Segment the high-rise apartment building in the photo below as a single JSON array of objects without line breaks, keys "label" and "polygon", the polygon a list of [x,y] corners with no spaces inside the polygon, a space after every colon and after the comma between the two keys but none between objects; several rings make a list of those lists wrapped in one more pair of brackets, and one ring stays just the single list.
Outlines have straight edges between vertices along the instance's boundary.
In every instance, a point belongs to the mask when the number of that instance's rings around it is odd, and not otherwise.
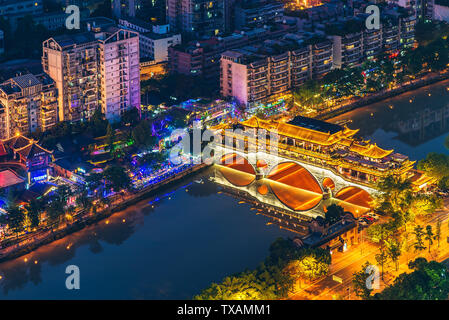
[{"label": "high-rise apartment building", "polygon": [[220,34],[225,31],[225,0],[167,0],[167,12],[166,17],[172,31],[189,34],[195,37],[208,37]]},{"label": "high-rise apartment building", "polygon": [[58,102],[59,106],[59,121],[78,121],[90,118],[98,107],[100,108],[108,120],[117,121],[126,110],[134,107],[140,109],[139,41],[138,33],[133,31],[121,29],[114,27],[110,27],[104,30],[96,28],[84,33],[54,37],[44,41],[42,61],[44,71],[55,81],[59,92]]},{"label": "high-rise apartment building", "polygon": [[169,66],[170,72],[191,75],[201,76],[211,81],[218,79],[220,72],[220,62],[221,54],[225,51],[259,43],[268,39],[276,39],[280,38],[286,34],[296,32],[297,28],[296,24],[291,25],[282,23],[273,25],[265,28],[258,28],[241,30],[239,33],[234,33],[228,36],[220,37],[212,37],[208,39],[190,42],[183,45],[172,46],[168,48],[169,58]]},{"label": "high-rise apartment building", "polygon": [[282,22],[284,15],[284,3],[274,0],[261,0],[255,1],[241,0],[235,3],[234,16],[234,28],[238,30],[245,26],[252,27],[258,27],[275,22],[274,23]]},{"label": "high-rise apartment building", "polygon": [[235,97],[242,105],[251,106],[258,103],[264,103],[274,96],[283,94],[290,89],[301,85],[308,79],[321,77],[332,68],[332,42],[327,39],[312,38],[304,41],[295,35],[289,34],[281,40],[267,40],[257,48],[253,46],[224,52],[221,59],[221,94],[225,97]]},{"label": "high-rise apartment building", "polygon": [[54,126],[57,122],[58,93],[54,82],[47,74],[36,75],[30,74],[26,74],[9,79],[0,85],[0,107],[2,116],[0,122],[0,135],[1,139],[6,139],[18,134],[26,135],[37,130],[45,131]]}]

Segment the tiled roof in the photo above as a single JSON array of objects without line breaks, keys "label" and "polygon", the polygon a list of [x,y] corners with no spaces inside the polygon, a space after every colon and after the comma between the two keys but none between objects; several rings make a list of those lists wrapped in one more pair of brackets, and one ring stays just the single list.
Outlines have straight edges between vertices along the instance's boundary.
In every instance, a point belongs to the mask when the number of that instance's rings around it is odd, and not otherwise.
[{"label": "tiled roof", "polygon": [[27,159],[28,159],[43,153],[47,154],[51,154],[51,152],[38,145],[37,143],[33,142],[32,143],[20,149],[16,150],[21,156]]},{"label": "tiled roof", "polygon": [[12,149],[19,149],[24,147],[28,145],[32,142],[32,140],[20,135],[19,136],[15,136],[9,139],[3,141],[4,146],[7,146]]}]

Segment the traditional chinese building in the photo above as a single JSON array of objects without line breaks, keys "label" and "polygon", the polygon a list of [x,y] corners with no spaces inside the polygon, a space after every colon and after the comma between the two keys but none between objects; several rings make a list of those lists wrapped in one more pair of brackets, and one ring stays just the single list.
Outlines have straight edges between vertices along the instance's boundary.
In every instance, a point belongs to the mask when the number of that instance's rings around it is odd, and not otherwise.
[{"label": "traditional chinese building", "polygon": [[[422,189],[435,181],[414,168],[415,161],[411,161],[407,156],[397,153],[392,150],[385,150],[371,142],[355,136],[358,130],[352,130],[346,127],[310,118],[298,116],[288,123],[275,120],[265,120],[255,117],[239,123],[244,132],[251,134],[242,135],[235,133],[230,133],[238,140],[243,140],[242,143],[234,143],[234,148],[241,148],[243,152],[250,153],[256,150],[258,140],[255,139],[261,130],[266,130],[267,134],[276,134],[278,138],[277,151],[279,157],[290,159],[319,168],[324,168],[347,181],[372,188],[376,188],[377,182],[390,175],[398,176],[411,179],[415,189]],[[225,129],[223,126],[215,129]],[[326,183],[322,182],[324,187]]]},{"label": "traditional chinese building", "polygon": [[4,150],[6,154],[6,158],[3,158],[4,163],[9,164],[12,166],[20,166],[27,172],[27,183],[30,184],[39,181],[47,181],[49,178],[49,164],[52,160],[52,152],[40,146],[35,140],[27,138],[21,135],[17,135],[9,139],[3,140],[0,143],[1,147],[0,150]]}]

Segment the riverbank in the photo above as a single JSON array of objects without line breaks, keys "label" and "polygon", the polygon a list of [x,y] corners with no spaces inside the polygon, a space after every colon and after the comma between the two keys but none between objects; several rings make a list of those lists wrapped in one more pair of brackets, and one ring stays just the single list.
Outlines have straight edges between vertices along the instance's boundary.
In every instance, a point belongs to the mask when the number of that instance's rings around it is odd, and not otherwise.
[{"label": "riverbank", "polygon": [[327,120],[362,107],[394,97],[407,92],[411,91],[442,81],[449,79],[449,72],[446,73],[438,74],[421,79],[393,89],[382,91],[378,93],[360,99],[354,102],[331,111],[324,114],[318,115],[314,118],[321,120]]},{"label": "riverbank", "polygon": [[78,219],[72,223],[68,224],[61,228],[56,230],[46,230],[41,233],[31,233],[27,239],[18,239],[17,243],[10,242],[8,246],[4,247],[3,243],[0,243],[0,263],[22,256],[31,252],[42,246],[50,243],[82,229],[87,226],[95,223],[109,217],[115,213],[123,210],[132,205],[137,203],[154,194],[172,186],[180,180],[196,174],[204,170],[209,166],[203,163],[188,168],[175,176],[170,177],[153,185],[147,187],[127,197],[123,197],[120,202],[94,214],[81,211],[77,217]]}]

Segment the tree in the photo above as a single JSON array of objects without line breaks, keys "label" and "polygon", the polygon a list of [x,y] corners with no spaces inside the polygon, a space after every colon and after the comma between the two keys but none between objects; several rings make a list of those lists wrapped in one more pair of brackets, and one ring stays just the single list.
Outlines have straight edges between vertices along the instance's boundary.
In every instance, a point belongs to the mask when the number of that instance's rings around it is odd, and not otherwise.
[{"label": "tree", "polygon": [[152,134],[148,121],[144,120],[142,120],[139,124],[134,127],[131,134],[134,141],[137,147],[141,148],[146,149],[153,146],[156,142],[155,136],[153,138]]},{"label": "tree", "polygon": [[106,148],[111,152],[115,151],[114,150],[115,135],[115,131],[110,124],[108,124],[106,132],[106,140],[107,146]]},{"label": "tree", "polygon": [[374,198],[374,207],[379,210],[391,216],[395,219],[395,226],[399,227],[414,219],[410,214],[409,209],[413,199],[413,195],[410,180],[395,176],[390,175],[378,183],[379,195]]},{"label": "tree", "polygon": [[393,229],[392,231],[393,224],[391,223],[386,223],[382,224],[373,224],[367,228],[367,235],[370,239],[372,241],[376,243],[380,243],[383,239],[387,239],[391,237],[393,234]]},{"label": "tree", "polygon": [[134,107],[130,109],[125,111],[122,116],[121,119],[122,126],[123,125],[128,125],[132,127],[136,125],[138,122],[140,118],[139,110],[136,108]]},{"label": "tree", "polygon": [[87,189],[83,188],[80,191],[79,189],[78,195],[76,199],[76,203],[78,207],[82,208],[88,212],[90,211],[93,205],[93,204],[89,197],[88,198],[88,193]]},{"label": "tree", "polygon": [[330,253],[326,250],[320,248],[314,249],[298,249],[291,239],[278,238],[270,247],[270,254],[268,258],[255,269],[239,273],[229,277],[224,278],[220,284],[214,283],[199,294],[193,299],[206,300],[252,299],[277,299],[286,297],[293,287],[295,281],[301,276],[309,277],[309,279],[313,279],[327,273],[331,259]]},{"label": "tree", "polygon": [[8,225],[11,230],[18,235],[18,233],[22,232],[23,230],[23,224],[25,220],[25,215],[23,209],[15,205],[11,206],[7,208],[8,221]]},{"label": "tree", "polygon": [[438,248],[440,247],[441,231],[441,221],[439,217],[438,220],[436,224],[436,230],[434,239],[437,240],[437,244]]},{"label": "tree", "polygon": [[410,206],[408,211],[411,217],[427,215],[428,216],[434,213],[439,208],[443,205],[443,199],[434,194],[429,195],[423,194],[419,194],[412,197],[410,202]]},{"label": "tree", "polygon": [[430,254],[430,250],[433,243],[434,235],[432,230],[432,226],[431,225],[427,225],[426,227],[425,240],[429,241],[428,242],[428,250]]},{"label": "tree", "polygon": [[391,239],[386,239],[385,242],[387,253],[388,256],[395,265],[396,271],[398,270],[399,266],[399,258],[401,254],[401,246],[400,242],[393,238],[394,239],[389,238]]},{"label": "tree", "polygon": [[110,166],[104,171],[104,175],[105,179],[109,182],[110,187],[116,192],[129,188],[131,185],[131,180],[129,176],[125,170],[121,167],[115,166]]},{"label": "tree", "polygon": [[383,245],[382,244],[380,251],[380,253],[375,255],[376,262],[381,266],[381,274],[383,280],[383,278],[384,266],[388,259],[388,256]]},{"label": "tree", "polygon": [[88,131],[95,137],[103,136],[107,133],[107,129],[109,125],[109,123],[105,118],[100,108],[97,108],[94,112],[88,123],[87,127],[87,131]]},{"label": "tree", "polygon": [[57,226],[59,225],[61,221],[61,217],[65,214],[64,207],[64,202],[63,202],[59,199],[55,197],[51,201],[48,205],[47,208],[47,213],[49,221],[53,229],[53,224]]},{"label": "tree", "polygon": [[419,225],[418,225],[414,228],[415,242],[414,244],[415,252],[423,251],[422,250],[426,249],[426,246],[425,248],[423,238],[424,234],[423,227]]},{"label": "tree", "polygon": [[294,267],[298,275],[310,281],[315,280],[329,273],[329,268],[330,260],[325,255],[321,255],[317,252],[310,252],[305,254],[303,257],[297,260],[293,260],[291,263]]},{"label": "tree", "polygon": [[417,165],[417,169],[424,171],[428,175],[439,180],[448,175],[449,169],[449,156],[432,152],[427,154],[426,158],[419,161]]},{"label": "tree", "polygon": [[427,262],[427,260],[423,258],[419,258],[409,263],[409,268],[415,270],[411,273],[403,273],[394,280],[393,284],[386,288],[380,293],[376,293],[373,298],[377,300],[446,300],[449,293],[449,272],[444,264],[433,261]]},{"label": "tree", "polygon": [[27,214],[30,220],[32,228],[37,227],[40,223],[41,219],[41,215],[43,211],[43,205],[42,201],[34,199],[33,199],[26,205],[25,209],[26,207]]},{"label": "tree", "polygon": [[325,217],[325,221],[330,225],[335,223],[341,220],[341,219],[344,214],[344,210],[341,206],[334,204],[332,204],[326,208]]},{"label": "tree", "polygon": [[99,173],[92,172],[86,177],[86,181],[90,189],[93,190],[97,189],[98,187],[102,185],[103,178],[104,178],[103,174]]},{"label": "tree", "polygon": [[442,190],[443,191],[449,191],[449,176],[445,176],[439,180],[438,183],[438,188]]},{"label": "tree", "polygon": [[371,274],[367,273],[368,267],[371,265],[367,260],[360,271],[356,272],[353,273],[352,283],[356,296],[363,299],[367,299],[370,297],[372,290],[373,289],[368,286],[367,285],[367,281]]}]

